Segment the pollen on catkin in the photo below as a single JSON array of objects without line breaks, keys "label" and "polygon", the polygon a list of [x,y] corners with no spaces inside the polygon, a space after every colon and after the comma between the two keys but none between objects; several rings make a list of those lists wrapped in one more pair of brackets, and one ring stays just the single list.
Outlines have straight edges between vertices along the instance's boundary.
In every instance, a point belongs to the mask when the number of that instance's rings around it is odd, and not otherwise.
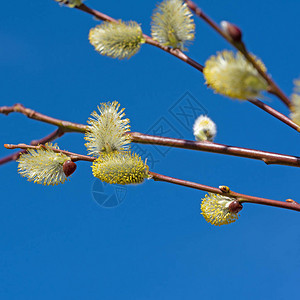
[{"label": "pollen on catkin", "polygon": [[148,178],[148,173],[149,169],[147,165],[142,161],[141,157],[137,154],[129,152],[121,152],[115,151],[107,154],[103,154],[93,162],[92,170],[94,177],[98,178],[102,181],[111,184],[119,184],[123,185],[130,184],[138,184],[143,182],[145,178]]},{"label": "pollen on catkin", "polygon": [[201,141],[213,141],[215,136],[216,136],[217,131],[216,124],[208,117],[204,115],[200,115],[196,120],[193,127],[194,137],[195,135],[196,140]]},{"label": "pollen on catkin", "polygon": [[[223,52],[218,52],[216,56],[212,56],[206,61],[203,73],[206,80],[206,84],[210,87],[217,93],[225,95],[231,98],[242,99],[252,99],[261,96],[261,92],[266,90],[268,86],[267,82],[265,80],[252,65],[252,64],[248,62],[244,56],[239,52],[235,54],[231,51],[224,50]],[[262,62],[253,55],[252,55],[256,62],[265,73],[266,68]]]},{"label": "pollen on catkin", "polygon": [[56,0],[54,1],[61,3],[59,4],[63,4],[72,8],[77,7],[75,6],[79,6],[83,3],[82,2],[81,0]]},{"label": "pollen on catkin", "polygon": [[299,80],[294,80],[294,86],[295,84],[294,91],[294,92],[291,97],[291,112],[290,117],[293,121],[299,125],[300,125],[300,80],[298,79]]},{"label": "pollen on catkin", "polygon": [[195,33],[195,26],[192,14],[187,5],[184,1],[178,0],[166,0],[158,5],[152,16],[151,30],[153,39],[157,41],[162,45],[180,49],[181,50],[186,50],[185,47],[186,44],[194,39]]},{"label": "pollen on catkin", "polygon": [[204,217],[207,222],[213,225],[219,226],[229,224],[235,222],[238,218],[239,215],[236,213],[232,213],[229,209],[229,205],[236,199],[217,194],[210,193],[202,199],[201,208],[201,213]]},{"label": "pollen on catkin", "polygon": [[17,161],[18,163],[18,171],[21,176],[28,178],[28,181],[34,181],[34,183],[42,184],[47,185],[56,185],[60,183],[64,183],[67,178],[63,170],[63,163],[71,159],[68,156],[62,153],[58,153],[54,152],[51,148],[59,149],[56,144],[47,143],[44,147],[37,150],[33,149],[27,149],[27,152],[21,155]]},{"label": "pollen on catkin", "polygon": [[88,154],[94,156],[98,156],[102,153],[108,153],[112,151],[123,151],[128,150],[130,141],[131,141],[129,136],[124,133],[130,131],[129,119],[124,119],[125,114],[123,108],[119,110],[120,105],[117,101],[113,101],[115,102],[101,103],[100,108],[98,105],[99,114],[95,111],[91,114],[92,118],[89,118],[88,123],[89,125],[85,135],[85,140],[87,140],[86,146],[88,151]]},{"label": "pollen on catkin", "polygon": [[91,29],[89,33],[89,40],[90,42],[100,54],[108,56],[113,58],[117,58],[122,59],[131,57],[139,51],[140,47],[145,41],[143,37],[143,33],[140,25],[133,21],[126,22],[121,21],[117,22],[105,22]]}]

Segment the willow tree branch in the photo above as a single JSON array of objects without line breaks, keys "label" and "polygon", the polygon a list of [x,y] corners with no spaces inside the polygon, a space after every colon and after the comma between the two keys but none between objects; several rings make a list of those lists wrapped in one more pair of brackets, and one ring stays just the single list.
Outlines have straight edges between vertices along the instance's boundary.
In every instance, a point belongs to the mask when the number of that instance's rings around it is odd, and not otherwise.
[{"label": "willow tree branch", "polygon": [[248,99],[248,101],[255,105],[266,112],[274,117],[287,125],[292,128],[299,132],[300,132],[300,126],[295,123],[289,118],[285,115],[279,112],[258,99]]},{"label": "willow tree branch", "polygon": [[[257,197],[243,194],[231,191],[228,187],[224,186],[220,186],[219,188],[209,186],[197,183],[175,178],[163,175],[153,172],[149,171],[150,178],[156,181],[168,182],[174,184],[196,189],[212,193],[219,194],[229,197],[235,198],[237,200],[242,203],[254,203],[263,205],[272,206],[293,210],[300,212],[300,204],[291,199],[287,199],[286,202]],[[70,157],[74,161],[84,161],[93,162],[96,158],[67,151],[50,147],[55,153],[62,153]],[[37,150],[45,148],[45,145],[31,146],[33,145],[19,144],[15,145],[11,144],[5,144],[4,146],[8,149],[14,149],[18,148],[26,150],[29,149],[33,149]]]},{"label": "willow tree branch", "polygon": [[[95,159],[96,158],[92,157],[75,153],[59,149],[57,149],[53,147],[47,147],[50,148],[55,152],[58,153],[62,153],[70,157],[72,161],[86,161],[93,162]],[[46,149],[46,147],[45,146],[40,144],[40,145],[33,146],[35,145],[29,145],[21,143],[16,145],[12,144],[4,144],[4,147],[8,149],[22,149],[26,150],[24,151],[25,153],[27,149],[32,149],[37,150],[42,149]]]},{"label": "willow tree branch", "polygon": [[188,181],[167,176],[152,172],[149,172],[153,180],[158,181],[166,182],[187,187],[204,191],[212,193],[219,194],[229,197],[235,198],[237,200],[242,203],[252,203],[283,208],[298,211],[300,212],[300,204],[291,199],[287,199],[286,202],[257,197],[238,193],[231,191],[226,187],[227,189],[213,187],[193,182]]},{"label": "willow tree branch", "polygon": [[249,53],[245,45],[242,41],[236,42],[220,28],[216,22],[215,22],[204,13],[203,10],[198,7],[193,1],[185,0],[187,5],[196,15],[202,19],[220,35],[245,56],[245,57],[253,66],[258,72],[267,82],[269,86],[268,92],[269,92],[275,95],[289,108],[291,107],[291,102],[288,97],[284,94],[278,86],[267,73],[266,73]]},{"label": "willow tree branch", "polygon": [[[204,66],[195,61],[178,49],[175,49],[168,47],[162,45],[147,35],[143,34],[144,39],[148,44],[156,47],[176,57],[190,65],[199,71],[203,73]],[[254,101],[249,100],[249,102],[264,110],[265,112],[269,113],[279,120],[283,122],[292,128],[300,132],[300,127],[286,116],[275,110],[266,104],[262,105],[256,105],[257,102],[263,103],[258,98],[256,103],[252,102]],[[206,22],[211,26],[221,35],[231,43],[234,43],[231,38],[224,33],[215,22],[214,22],[205,15],[203,13],[199,8],[195,6],[191,1],[187,1],[187,3],[194,12],[201,14]],[[77,9],[92,15],[98,19],[103,21],[114,22],[118,22],[117,20],[111,17],[96,10],[90,8],[83,4],[79,5],[81,6],[76,7]],[[247,57],[251,58],[251,63],[254,63],[261,70],[259,71],[263,73],[264,79],[266,75],[270,81],[277,87],[270,77],[264,72],[260,68],[252,58],[247,51]],[[281,93],[283,97],[289,101],[278,88],[279,94]],[[271,89],[269,92],[273,93]],[[195,9],[192,9],[193,5]]]},{"label": "willow tree branch", "polygon": [[[209,142],[204,142],[164,137],[149,135],[137,132],[127,132],[126,134],[130,135],[132,142],[137,143],[158,145],[178,148],[210,152],[259,160],[260,160],[268,164],[287,165],[286,166],[300,167],[300,157],[276,153],[239,147],[237,147]],[[89,126],[81,124],[66,121],[47,116],[31,109],[27,108],[20,104],[17,104],[10,107],[8,106],[0,107],[0,113],[8,114],[14,112],[22,113],[23,114],[30,118],[57,126],[58,126],[58,130],[54,132],[54,136],[50,136],[51,140],[53,140],[66,132],[75,132],[84,133]],[[45,139],[34,141],[34,144],[43,144],[49,141],[49,136],[43,139]],[[0,165],[12,160],[14,156],[10,155],[9,157],[0,160]]]},{"label": "willow tree branch", "polygon": [[[181,51],[179,49],[175,49],[165,46],[162,45],[158,42],[154,40],[149,36],[145,34],[143,34],[146,43],[156,47],[176,57],[192,66],[196,69],[202,72],[204,67],[189,57]],[[88,7],[84,4],[82,4],[76,8],[92,15],[98,19],[104,21],[117,23],[119,21],[111,17],[96,10],[92,9]]]},{"label": "willow tree branch", "polygon": [[29,108],[24,107],[22,104],[18,103],[11,106],[4,106],[0,107],[0,113],[7,115],[11,113],[16,112],[20,113],[28,117],[28,118],[44,122],[45,123],[51,124],[56,126],[59,127],[62,132],[85,132],[86,128],[86,125],[70,122],[54,118],[51,117],[40,113],[36,111]]},{"label": "willow tree branch", "polygon": [[[48,142],[50,142],[62,136],[64,133],[61,128],[59,128],[50,134],[40,139],[31,141],[30,145],[35,145],[44,144]],[[17,160],[22,153],[26,152],[25,150],[23,151],[18,151],[12,154],[7,156],[0,159],[0,165],[2,165],[11,161]]]},{"label": "willow tree branch", "polygon": [[127,133],[131,136],[133,142],[137,143],[158,145],[178,148],[210,152],[228,155],[241,157],[264,161],[268,165],[272,164],[291,166],[296,167],[300,167],[300,157],[264,151],[245,148],[232,146],[205,141],[195,141],[173,138],[150,135],[145,134],[137,132],[131,132]]}]

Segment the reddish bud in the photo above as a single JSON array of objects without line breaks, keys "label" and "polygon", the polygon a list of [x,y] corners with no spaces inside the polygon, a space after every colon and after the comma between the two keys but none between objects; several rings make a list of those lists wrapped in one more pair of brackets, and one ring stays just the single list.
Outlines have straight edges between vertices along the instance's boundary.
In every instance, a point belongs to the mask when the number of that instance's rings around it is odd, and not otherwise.
[{"label": "reddish bud", "polygon": [[227,35],[231,37],[233,41],[238,42],[240,42],[242,39],[242,33],[240,29],[235,25],[226,21],[222,21],[221,24],[221,26],[223,30]]},{"label": "reddish bud", "polygon": [[229,208],[230,212],[233,213],[238,213],[243,207],[241,203],[239,201],[235,200],[236,201],[231,202],[228,208]]},{"label": "reddish bud", "polygon": [[219,186],[219,188],[222,192],[227,193],[231,192],[230,191],[230,188],[227,186]]},{"label": "reddish bud", "polygon": [[68,177],[75,172],[75,171],[77,167],[77,166],[73,161],[69,160],[68,160],[64,162],[63,167],[63,171],[66,176],[67,177]]}]

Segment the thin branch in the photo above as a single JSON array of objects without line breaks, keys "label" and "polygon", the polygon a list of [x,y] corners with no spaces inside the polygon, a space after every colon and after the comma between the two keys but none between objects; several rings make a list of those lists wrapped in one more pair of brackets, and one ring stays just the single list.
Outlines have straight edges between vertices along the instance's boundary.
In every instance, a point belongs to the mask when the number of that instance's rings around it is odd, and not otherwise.
[{"label": "thin branch", "polygon": [[251,196],[230,191],[227,187],[223,188],[222,187],[218,188],[213,187],[192,182],[171,177],[152,172],[149,173],[155,181],[161,181],[170,183],[183,186],[200,190],[212,193],[219,194],[237,199],[240,203],[252,203],[270,206],[283,208],[298,211],[300,212],[300,204],[291,199],[287,199],[286,202],[257,197]]},{"label": "thin branch", "polygon": [[222,154],[241,157],[253,159],[260,160],[264,162],[269,165],[270,164],[283,165],[296,167],[300,167],[300,157],[264,151],[232,146],[210,142],[204,141],[195,141],[173,138],[156,136],[144,134],[137,132],[130,132],[128,133],[131,137],[133,142],[138,143],[146,144],[150,144],[173,147],[194,150],[217,153]]},{"label": "thin branch", "polygon": [[[50,148],[55,152],[58,153],[62,153],[70,157],[72,161],[87,161],[92,162],[96,159],[93,157],[92,157],[75,153],[59,149],[58,149],[51,147],[47,147]],[[4,147],[8,149],[22,149],[26,150],[24,151],[25,153],[27,149],[32,149],[37,150],[42,149],[46,149],[46,146],[44,145],[36,145],[38,146],[29,145],[22,143],[16,145],[12,144],[4,144]]]},{"label": "thin branch", "polygon": [[[149,135],[137,132],[126,132],[130,135],[132,142],[146,144],[152,144],[171,147],[202,151],[217,153],[260,160],[268,164],[286,165],[287,166],[300,167],[300,157],[276,153],[251,149],[220,144],[209,142],[200,142],[180,139],[164,137]],[[56,131],[52,134],[60,136],[66,132],[75,132],[84,133],[87,129],[87,125],[80,124],[66,121],[50,117],[25,107],[19,103],[10,107],[5,106],[0,108],[0,113],[8,114],[14,112],[18,112],[36,120],[54,125],[59,126],[59,132]],[[14,156],[12,155],[1,160],[0,161],[0,165],[12,160],[14,160]],[[50,140],[46,136],[45,141],[38,140],[34,142],[35,145],[42,144]],[[55,138],[51,137],[51,141]],[[19,155],[16,153],[13,155]]]},{"label": "thin branch", "polygon": [[[202,65],[195,61],[178,49],[175,49],[168,47],[162,45],[147,35],[143,34],[143,36],[146,42],[147,43],[161,49],[162,50],[173,55],[174,56],[187,63],[202,73],[204,68]],[[264,110],[265,112],[269,113],[279,120],[283,122],[292,128],[300,132],[300,127],[290,119],[284,115],[267,105],[258,105],[251,100],[249,102]],[[205,21],[227,40],[231,43],[235,43],[230,37],[226,35],[216,23],[210,19],[191,1],[186,1],[189,7],[198,15],[204,18]],[[111,17],[96,10],[90,8],[83,4],[79,5],[81,6],[76,7],[77,9],[92,15],[98,19],[103,21],[114,22],[118,22],[117,20]],[[247,57],[251,58],[251,63],[253,63],[261,70],[258,72],[262,72],[264,77],[267,76],[269,85],[269,79],[274,84],[275,88],[277,87],[277,91],[281,96],[287,106],[290,106],[289,99],[283,94],[269,76],[263,72],[253,59],[247,53]],[[269,92],[274,94],[273,90],[269,90]],[[237,44],[242,46],[243,44]],[[238,49],[241,51],[244,49]]]},{"label": "thin branch", "polygon": [[[34,140],[29,144],[33,145],[46,144],[44,143],[50,142],[62,136],[65,133],[60,129],[62,128],[59,128],[50,134],[38,140]],[[14,161],[18,159],[21,154],[27,152],[24,150],[20,151],[18,151],[12,154],[7,156],[0,159],[0,165],[2,165],[11,161]]]},{"label": "thin branch", "polygon": [[[161,49],[162,50],[172,55],[189,64],[198,70],[202,72],[204,67],[189,57],[181,51],[179,49],[175,49],[161,45],[160,43],[154,40],[149,36],[145,34],[143,34],[146,43]],[[81,6],[75,7],[78,9],[85,12],[90,14],[99,19],[103,21],[119,23],[117,22],[119,21],[111,17],[96,10],[92,9],[88,7],[84,4],[79,5]]]},{"label": "thin branch", "polygon": [[[153,180],[158,181],[166,182],[200,190],[212,193],[219,194],[230,197],[234,198],[242,203],[254,203],[263,205],[272,206],[293,210],[300,211],[300,204],[291,199],[287,199],[286,202],[257,197],[238,193],[231,191],[227,186],[221,186],[217,188],[201,184],[179,179],[163,175],[153,172],[149,171],[149,174]],[[65,154],[70,157],[73,161],[86,161],[93,162],[96,158],[67,151],[50,147],[54,152]],[[35,146],[23,144],[14,145],[10,144],[5,144],[6,149],[14,149],[18,148],[23,149],[33,149],[38,150],[46,147],[42,145]]]},{"label": "thin branch", "polygon": [[277,119],[281,121],[290,127],[294,129],[299,132],[300,132],[300,126],[295,123],[289,118],[285,115],[279,112],[258,99],[248,99],[248,101],[260,108],[271,115]]},{"label": "thin branch", "polygon": [[241,41],[237,42],[235,41],[220,28],[216,22],[215,22],[204,13],[203,10],[198,7],[193,1],[185,0],[187,5],[196,15],[202,19],[220,35],[245,56],[245,57],[253,66],[266,81],[269,85],[269,92],[275,95],[290,109],[291,102],[287,96],[283,93],[277,85],[267,73],[263,71],[261,67],[260,67],[249,53],[246,48],[245,44]]},{"label": "thin branch", "polygon": [[31,119],[33,119],[57,126],[64,132],[85,132],[87,126],[80,124],[66,121],[50,117],[46,115],[40,113],[29,108],[24,107],[22,104],[18,103],[11,106],[4,106],[0,107],[0,113],[7,115],[13,112],[17,112],[22,114],[26,116]]}]

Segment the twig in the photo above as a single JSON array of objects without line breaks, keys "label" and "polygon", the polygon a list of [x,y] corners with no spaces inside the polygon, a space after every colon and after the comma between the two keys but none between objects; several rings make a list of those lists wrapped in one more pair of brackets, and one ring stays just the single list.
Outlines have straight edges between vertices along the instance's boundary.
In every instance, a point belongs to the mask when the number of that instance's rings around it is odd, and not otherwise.
[{"label": "twig", "polygon": [[248,99],[248,101],[260,108],[271,115],[277,119],[281,121],[290,127],[294,129],[299,132],[300,132],[300,126],[295,123],[289,118],[283,114],[259,100],[257,99]]},{"label": "twig", "polygon": [[[293,200],[289,199],[285,202],[274,200],[257,197],[252,196],[238,193],[231,191],[227,186],[221,186],[217,188],[201,184],[179,179],[163,175],[153,172],[149,171],[149,174],[152,179],[156,181],[168,182],[174,184],[196,189],[212,193],[219,194],[230,197],[234,198],[242,203],[254,203],[263,205],[272,206],[299,211],[300,211],[300,204]],[[73,161],[86,161],[93,162],[96,158],[67,151],[50,147],[54,152],[65,154],[70,157]],[[45,147],[44,145],[32,146],[33,145],[20,144],[16,145],[10,144],[5,144],[6,149],[14,149],[18,148],[23,149],[33,149],[37,150]]]},{"label": "twig", "polygon": [[[204,67],[186,55],[181,51],[179,49],[175,49],[161,45],[160,43],[154,40],[149,36],[145,34],[143,34],[146,43],[161,49],[166,52],[169,53],[183,61],[189,64],[198,70],[202,72]],[[118,23],[116,22],[119,22],[115,19],[111,17],[96,10],[92,9],[88,7],[84,4],[79,5],[81,6],[75,7],[78,9],[85,12],[90,14],[99,19],[103,21],[112,22]]]},{"label": "twig", "polygon": [[[50,142],[54,140],[59,137],[60,137],[65,133],[60,129],[62,128],[59,128],[53,132],[45,137],[42,138],[38,140],[34,140],[29,144],[33,145],[46,144],[44,143]],[[11,161],[17,160],[22,153],[26,152],[25,150],[23,151],[18,151],[12,154],[7,156],[0,159],[0,165],[7,163]]]},{"label": "twig", "polygon": [[13,112],[17,112],[22,114],[28,117],[29,118],[44,122],[50,124],[57,126],[60,128],[62,132],[85,132],[86,129],[86,125],[70,122],[50,117],[46,115],[40,113],[29,108],[24,107],[22,104],[18,103],[11,106],[4,106],[0,107],[0,113],[7,115]]},{"label": "twig", "polygon": [[[51,147],[47,147],[50,148],[55,152],[58,153],[62,153],[70,157],[72,161],[87,161],[92,162],[96,159],[93,157],[92,157],[75,153],[59,149],[58,149]],[[46,146],[44,145],[39,145],[35,146],[21,143],[16,145],[12,144],[4,144],[4,147],[8,149],[22,149],[26,150],[24,151],[25,153],[27,149],[32,149],[37,150],[42,149],[46,149]]]},{"label": "twig", "polygon": [[[209,142],[199,142],[187,140],[172,138],[149,135],[137,132],[127,132],[133,142],[137,143],[150,144],[187,149],[217,153],[260,160],[267,164],[288,165],[286,166],[300,167],[300,157],[264,151],[226,145]],[[0,108],[0,113],[8,114],[14,112],[18,112],[36,120],[58,126],[60,130],[53,133],[55,138],[60,136],[66,132],[76,132],[83,133],[87,130],[87,125],[69,122],[44,115],[31,109],[27,108],[20,104],[17,104],[10,107],[5,106]],[[16,153],[0,160],[0,165],[12,160],[14,160],[14,155],[19,155]],[[46,137],[44,142],[43,140],[34,141],[34,145],[43,144],[49,141],[49,137]],[[51,140],[55,139],[51,135]]]},{"label": "twig", "polygon": [[259,73],[267,82],[269,86],[268,92],[269,92],[275,95],[290,109],[291,103],[289,99],[280,89],[277,85],[267,73],[263,71],[250,54],[247,50],[245,45],[242,41],[236,42],[228,35],[210,18],[203,12],[203,10],[198,7],[193,1],[185,0],[188,6],[196,15],[202,19],[220,35],[225,39],[233,46],[242,53],[245,57],[254,67]]},{"label": "twig", "polygon": [[149,135],[137,132],[131,132],[127,133],[131,136],[133,142],[137,143],[148,144],[152,144],[180,148],[194,150],[217,153],[222,154],[260,160],[264,162],[269,165],[270,164],[283,165],[296,167],[300,167],[300,157],[287,155],[264,151],[232,146],[210,142],[204,141],[194,141],[174,138],[164,137]]},{"label": "twig", "polygon": [[[173,55],[174,56],[187,63],[202,73],[204,68],[202,65],[195,61],[178,49],[174,49],[162,45],[147,35],[143,34],[143,36],[146,42],[147,43],[161,49],[162,50]],[[249,99],[249,102],[264,110],[265,112],[269,113],[279,120],[283,122],[292,128],[300,132],[300,127],[290,119],[284,115],[267,105],[256,105],[256,103]],[[233,43],[232,39],[223,32],[215,22],[214,22],[205,15],[203,13],[198,7],[195,7],[195,4],[190,1],[186,2],[195,13],[197,11],[198,14],[203,15],[204,20],[211,26],[221,35],[225,38],[231,43]],[[97,18],[103,21],[114,22],[118,22],[117,20],[111,17],[96,10],[90,8],[83,4],[79,5],[81,6],[76,7],[77,9],[92,15]],[[264,78],[267,77],[270,85],[269,80],[274,84],[273,88],[277,88],[277,92],[285,99],[285,104],[290,105],[289,100],[279,89],[269,76],[263,72],[260,68],[252,58],[251,56],[247,55],[251,60],[251,63],[253,63],[261,70],[258,72],[262,72]],[[269,92],[274,94],[273,90],[269,90]],[[194,9],[192,8],[194,4]],[[257,99],[257,101],[262,102]]]},{"label": "twig", "polygon": [[179,185],[200,190],[205,191],[212,193],[219,194],[237,199],[240,203],[252,203],[270,206],[283,208],[298,211],[300,212],[300,204],[291,199],[287,199],[286,202],[257,197],[247,195],[238,193],[231,191],[227,188],[228,189],[217,188],[192,182],[171,177],[152,172],[149,173],[155,181],[161,181]]}]

